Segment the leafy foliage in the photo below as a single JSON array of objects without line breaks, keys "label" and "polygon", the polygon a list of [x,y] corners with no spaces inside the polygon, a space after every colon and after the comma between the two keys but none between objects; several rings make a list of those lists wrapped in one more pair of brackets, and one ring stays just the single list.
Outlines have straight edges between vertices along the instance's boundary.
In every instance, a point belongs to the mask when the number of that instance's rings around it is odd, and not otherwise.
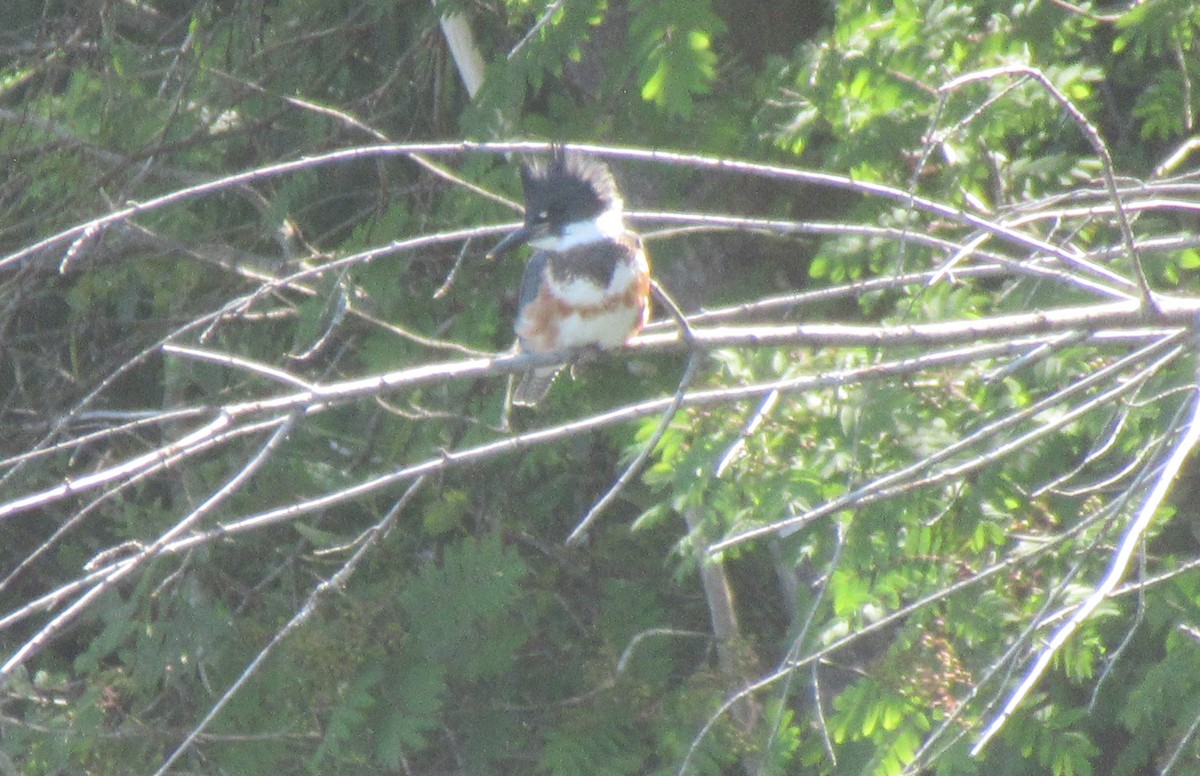
[{"label": "leafy foliage", "polygon": [[[1138,273],[1173,305],[1193,303],[1200,257],[1191,225],[1200,10],[1186,0],[1160,0],[1113,12],[1086,4],[921,1],[807,4],[666,0],[441,0],[433,6],[361,0],[6,4],[0,12],[0,311],[2,454],[0,769],[28,774],[153,772],[172,756],[171,772],[669,774],[1134,774],[1195,770],[1200,599],[1193,464],[1139,534],[1126,533],[1186,433],[1195,395],[1195,320],[1112,312],[1143,297]],[[578,364],[539,411],[501,425],[503,379],[480,361],[509,347],[520,263],[482,261],[494,225],[513,220],[517,175],[493,154],[530,146],[434,147],[424,141],[460,136],[544,138],[707,153],[723,160],[608,150],[659,275],[708,338],[685,404],[665,422],[652,398],[676,391],[686,355],[667,346]],[[1079,622],[1010,717],[1000,709],[1061,627],[1090,602],[1125,546],[1135,569]],[[454,13],[467,22],[487,69],[482,90],[468,96],[440,22]],[[642,453],[649,457],[578,544],[562,541]],[[987,723],[1000,718],[999,736],[973,754]],[[1050,316],[1084,309],[1096,316],[1070,325]]]}]

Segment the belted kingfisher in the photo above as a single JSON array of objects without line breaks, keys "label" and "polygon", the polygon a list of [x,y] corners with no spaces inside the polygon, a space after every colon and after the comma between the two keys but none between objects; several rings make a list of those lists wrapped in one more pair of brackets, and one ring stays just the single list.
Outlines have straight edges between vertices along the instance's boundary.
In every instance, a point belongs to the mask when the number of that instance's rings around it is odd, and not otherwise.
[{"label": "belted kingfisher", "polygon": [[[619,346],[637,333],[649,318],[650,267],[640,236],[626,228],[623,218],[623,203],[609,168],[597,160],[555,147],[549,161],[522,166],[521,174],[525,204],[525,224],[498,243],[488,255],[492,259],[527,242],[537,249],[527,264],[521,285],[515,329],[521,352],[544,352],[592,346],[610,348]],[[562,367],[549,365],[523,374],[512,396],[513,405],[533,406],[542,399]]]}]

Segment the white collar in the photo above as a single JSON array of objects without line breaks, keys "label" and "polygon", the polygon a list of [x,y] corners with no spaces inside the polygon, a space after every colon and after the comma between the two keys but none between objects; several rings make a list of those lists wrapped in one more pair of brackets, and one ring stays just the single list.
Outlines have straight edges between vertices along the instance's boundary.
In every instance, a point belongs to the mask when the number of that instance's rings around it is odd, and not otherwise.
[{"label": "white collar", "polygon": [[621,200],[616,200],[609,208],[593,219],[568,224],[561,235],[549,235],[531,240],[530,244],[536,248],[561,252],[583,245],[608,240],[615,240],[626,231],[623,219],[623,210]]}]

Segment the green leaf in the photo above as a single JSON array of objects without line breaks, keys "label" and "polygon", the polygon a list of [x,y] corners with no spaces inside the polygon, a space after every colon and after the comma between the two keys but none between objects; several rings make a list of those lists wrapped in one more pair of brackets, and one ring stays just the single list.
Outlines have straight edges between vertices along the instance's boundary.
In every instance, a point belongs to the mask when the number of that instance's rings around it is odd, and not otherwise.
[{"label": "green leaf", "polygon": [[695,97],[709,92],[716,75],[717,56],[712,49],[713,38],[724,30],[724,24],[712,11],[707,0],[685,3],[636,0],[631,6],[630,34],[642,65],[640,71],[642,99],[655,104],[669,114],[686,117],[692,114]]},{"label": "green leaf", "polygon": [[506,547],[494,535],[477,539],[467,539],[447,547],[440,563],[423,566],[401,595],[399,602],[407,617],[414,642],[431,664],[444,664],[448,671],[465,680],[499,675],[508,669],[526,635],[519,619],[510,615],[521,594],[520,581],[528,571],[517,553]]},{"label": "green leaf", "polygon": [[547,734],[538,769],[554,776],[621,776],[643,772],[643,757],[633,740],[617,726],[608,725],[601,728],[580,729],[572,727],[552,730]]},{"label": "green leaf", "polygon": [[404,751],[417,751],[423,749],[426,743],[425,733],[440,727],[439,716],[448,690],[440,667],[422,661],[415,664],[406,664],[396,667],[397,675],[384,682],[388,708],[379,724],[377,755],[379,762],[389,768],[399,769]]},{"label": "green leaf", "polygon": [[342,756],[343,744],[356,738],[365,725],[368,712],[375,708],[377,701],[373,692],[382,674],[378,666],[372,666],[357,676],[354,681],[344,688],[325,726],[325,733],[313,757],[314,763],[319,764],[328,759],[336,759]]}]

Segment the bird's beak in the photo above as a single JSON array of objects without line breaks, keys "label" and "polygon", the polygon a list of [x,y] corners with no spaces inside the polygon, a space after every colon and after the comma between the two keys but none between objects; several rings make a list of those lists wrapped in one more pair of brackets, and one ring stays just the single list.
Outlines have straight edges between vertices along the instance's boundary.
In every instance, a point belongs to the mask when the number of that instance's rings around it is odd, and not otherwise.
[{"label": "bird's beak", "polygon": [[515,230],[502,239],[487,255],[488,260],[495,259],[518,248],[537,236],[540,230],[535,226],[527,224]]}]

